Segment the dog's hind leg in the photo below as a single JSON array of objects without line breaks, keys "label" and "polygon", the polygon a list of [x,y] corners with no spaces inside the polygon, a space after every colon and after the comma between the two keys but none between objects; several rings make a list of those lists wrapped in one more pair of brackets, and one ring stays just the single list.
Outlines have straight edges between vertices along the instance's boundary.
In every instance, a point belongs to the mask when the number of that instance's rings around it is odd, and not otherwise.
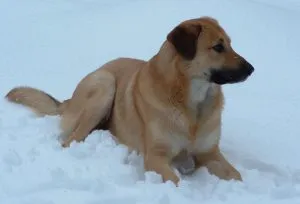
[{"label": "dog's hind leg", "polygon": [[74,103],[70,104],[69,111],[67,109],[62,117],[61,126],[63,130],[66,134],[67,138],[64,139],[62,146],[67,148],[71,142],[75,141],[79,142],[84,140],[88,135],[99,123],[102,120],[108,115],[111,109],[113,104],[116,86],[114,76],[110,73],[104,70],[93,77],[92,75],[93,79],[88,79],[85,84],[83,82],[81,86],[85,88],[81,91],[77,91],[77,94],[72,99]]}]

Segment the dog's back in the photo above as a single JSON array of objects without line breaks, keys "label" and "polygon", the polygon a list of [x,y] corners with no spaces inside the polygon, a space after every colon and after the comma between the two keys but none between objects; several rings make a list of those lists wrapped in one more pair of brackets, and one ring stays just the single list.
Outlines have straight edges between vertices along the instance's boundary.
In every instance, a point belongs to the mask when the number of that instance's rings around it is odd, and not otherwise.
[{"label": "dog's back", "polygon": [[[57,99],[51,95],[43,91],[36,88],[25,86],[19,86],[12,89],[6,94],[5,98],[11,102],[18,104],[23,105],[29,108],[39,116],[50,115],[62,115],[66,107],[70,100],[70,99],[64,100],[66,101],[61,102]],[[134,72],[144,64],[145,64],[145,61],[127,58],[118,58],[120,59],[113,60],[105,64],[101,67],[93,72],[94,73],[101,69],[106,69],[114,75],[116,79],[120,83],[117,83],[120,88],[125,87],[128,80],[131,76],[133,72]]]}]

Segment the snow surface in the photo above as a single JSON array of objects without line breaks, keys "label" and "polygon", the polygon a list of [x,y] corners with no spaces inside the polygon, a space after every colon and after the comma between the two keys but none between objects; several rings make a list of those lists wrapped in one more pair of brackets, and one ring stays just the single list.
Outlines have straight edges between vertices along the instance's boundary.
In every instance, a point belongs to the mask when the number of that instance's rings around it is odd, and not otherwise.
[{"label": "snow surface", "polygon": [[120,56],[148,59],[156,53],[168,32],[182,20],[207,15],[217,18],[230,35],[235,49],[255,66],[256,72],[244,84],[228,85],[224,87],[226,99],[223,121],[223,135],[221,143],[222,150],[226,156],[242,174],[245,182],[223,181],[207,173],[206,169],[200,169],[193,176],[183,178],[178,189],[171,183],[162,183],[159,175],[149,172],[144,172],[141,157],[133,153],[129,155],[125,146],[117,144],[107,131],[95,131],[89,136],[85,143],[75,144],[68,149],[62,149],[57,141],[59,117],[36,118],[33,113],[22,107],[0,100],[0,204],[7,204],[133,204],[204,203],[225,204],[280,203],[295,204],[300,203],[300,164],[299,159],[300,113],[299,74],[300,1],[294,0],[209,0],[186,1],[130,0],[29,0],[25,1],[9,0],[0,0],[0,91],[1,99],[13,87],[19,85],[27,85],[43,89],[59,99],[68,98],[81,78],[107,61]]}]

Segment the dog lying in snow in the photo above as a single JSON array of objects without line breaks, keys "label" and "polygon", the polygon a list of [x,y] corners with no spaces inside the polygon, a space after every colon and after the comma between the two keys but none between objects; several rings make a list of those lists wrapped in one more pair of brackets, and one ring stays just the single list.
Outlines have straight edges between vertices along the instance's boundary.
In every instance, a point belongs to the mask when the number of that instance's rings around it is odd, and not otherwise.
[{"label": "dog lying in snow", "polygon": [[6,96],[7,100],[29,107],[40,115],[61,115],[61,129],[64,136],[62,146],[67,147],[74,141],[84,141],[91,131],[98,129],[109,130],[122,143],[142,154],[144,158],[144,166],[146,171],[154,171],[161,175],[164,181],[171,180],[177,185],[180,180],[171,166],[176,159],[182,157],[177,164],[181,165],[186,170],[190,169],[194,170],[202,166],[206,167],[210,173],[227,180],[231,179],[242,180],[240,173],[225,159],[220,150],[219,145],[221,134],[221,121],[223,101],[222,85],[241,82],[247,79],[254,70],[251,64],[233,50],[230,38],[215,19],[208,17],[202,17],[184,21],[174,28],[167,36],[159,51],[148,61],[126,58],[120,58],[110,61],[81,80],[70,99],[60,102],[48,94],[38,89],[27,87],[17,87],[11,90]]}]

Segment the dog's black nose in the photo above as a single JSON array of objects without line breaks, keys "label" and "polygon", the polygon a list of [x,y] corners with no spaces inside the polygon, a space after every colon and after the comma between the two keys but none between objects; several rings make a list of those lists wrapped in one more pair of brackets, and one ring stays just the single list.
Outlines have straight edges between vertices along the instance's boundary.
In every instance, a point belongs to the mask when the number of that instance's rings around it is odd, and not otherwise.
[{"label": "dog's black nose", "polygon": [[251,66],[248,67],[248,71],[249,75],[253,73],[255,69],[254,68],[250,63],[249,65]]},{"label": "dog's black nose", "polygon": [[250,63],[245,60],[243,60],[241,64],[242,70],[243,70],[249,75],[251,75],[253,73],[255,69],[254,68]]}]

